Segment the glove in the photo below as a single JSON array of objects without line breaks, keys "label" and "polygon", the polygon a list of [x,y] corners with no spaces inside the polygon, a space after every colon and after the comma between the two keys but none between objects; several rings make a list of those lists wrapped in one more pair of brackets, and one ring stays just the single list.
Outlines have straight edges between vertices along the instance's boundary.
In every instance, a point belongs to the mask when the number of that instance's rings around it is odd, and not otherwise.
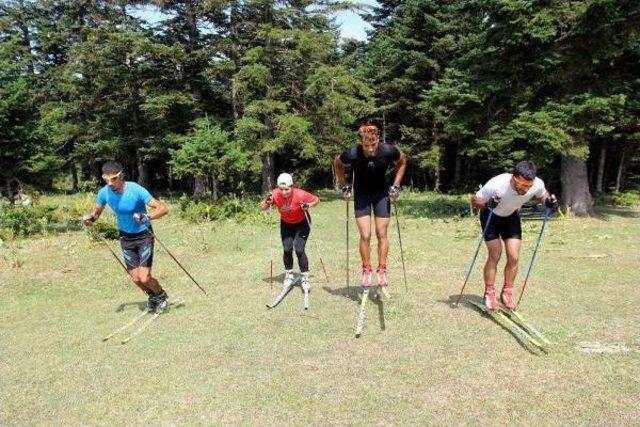
[{"label": "glove", "polygon": [[546,198],[545,203],[546,207],[552,210],[557,210],[559,206],[558,198],[553,194]]},{"label": "glove", "polygon": [[273,197],[271,193],[270,193],[264,198],[264,202],[268,205],[271,206],[273,203]]},{"label": "glove", "polygon": [[342,188],[342,194],[344,198],[346,198],[350,196],[352,191],[352,186],[349,184],[345,184]]},{"label": "glove", "polygon": [[307,212],[310,207],[309,203],[304,202],[300,204],[300,205],[302,209],[303,210]]},{"label": "glove", "polygon": [[494,195],[492,198],[491,197],[487,203],[487,206],[488,208],[493,210],[494,209],[498,206],[501,200],[501,199],[498,195]]},{"label": "glove", "polygon": [[82,223],[86,226],[90,226],[95,222],[96,218],[91,214],[88,214],[82,217]]},{"label": "glove", "polygon": [[148,215],[146,214],[139,214],[137,213],[133,215],[134,218],[137,223],[142,224],[147,223],[150,219]]},{"label": "glove", "polygon": [[399,186],[395,185],[394,185],[389,188],[389,196],[394,200],[399,197],[401,189]]}]

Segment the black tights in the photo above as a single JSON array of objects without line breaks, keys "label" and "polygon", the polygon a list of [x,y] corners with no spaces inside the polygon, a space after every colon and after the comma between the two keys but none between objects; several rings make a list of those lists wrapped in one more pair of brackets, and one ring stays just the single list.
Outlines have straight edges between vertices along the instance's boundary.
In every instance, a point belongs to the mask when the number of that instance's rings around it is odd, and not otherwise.
[{"label": "black tights", "polygon": [[301,272],[308,272],[309,268],[308,258],[305,252],[305,247],[307,239],[310,233],[310,227],[305,220],[296,224],[289,224],[282,221],[280,226],[281,236],[284,252],[283,257],[284,265],[286,270],[293,270],[293,250],[295,250]]}]

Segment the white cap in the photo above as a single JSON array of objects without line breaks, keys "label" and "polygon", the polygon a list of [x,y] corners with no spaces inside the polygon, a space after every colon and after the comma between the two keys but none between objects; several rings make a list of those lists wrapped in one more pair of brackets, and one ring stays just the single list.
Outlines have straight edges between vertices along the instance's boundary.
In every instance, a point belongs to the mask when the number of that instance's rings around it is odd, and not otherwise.
[{"label": "white cap", "polygon": [[277,179],[277,183],[278,187],[291,187],[293,184],[293,179],[291,175],[287,173],[283,173],[279,175]]}]

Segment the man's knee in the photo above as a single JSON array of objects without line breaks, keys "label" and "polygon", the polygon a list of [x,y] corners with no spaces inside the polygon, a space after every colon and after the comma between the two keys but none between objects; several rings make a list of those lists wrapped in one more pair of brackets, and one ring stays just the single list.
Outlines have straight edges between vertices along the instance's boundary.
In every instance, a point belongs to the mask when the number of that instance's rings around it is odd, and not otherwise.
[{"label": "man's knee", "polygon": [[378,240],[378,241],[387,239],[387,229],[385,228],[383,229],[376,229],[376,236]]},{"label": "man's knee", "polygon": [[514,266],[518,264],[519,258],[519,254],[516,253],[514,254],[507,253],[507,265],[512,266]]},{"label": "man's knee", "polygon": [[497,264],[499,261],[501,257],[501,250],[490,250],[489,249],[487,262],[493,264]]}]

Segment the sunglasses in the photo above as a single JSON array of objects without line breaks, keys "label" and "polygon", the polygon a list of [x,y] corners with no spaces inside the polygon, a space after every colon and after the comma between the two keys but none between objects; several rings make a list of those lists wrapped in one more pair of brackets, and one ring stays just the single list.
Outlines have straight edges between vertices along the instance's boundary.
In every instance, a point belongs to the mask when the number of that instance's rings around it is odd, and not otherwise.
[{"label": "sunglasses", "polygon": [[121,176],[122,175],[122,171],[114,175],[102,175],[102,177],[108,184],[112,184],[117,182]]},{"label": "sunglasses", "polygon": [[514,182],[514,186],[516,190],[523,191],[527,191],[534,185],[534,181],[532,180],[527,180],[514,176],[513,178]]}]

